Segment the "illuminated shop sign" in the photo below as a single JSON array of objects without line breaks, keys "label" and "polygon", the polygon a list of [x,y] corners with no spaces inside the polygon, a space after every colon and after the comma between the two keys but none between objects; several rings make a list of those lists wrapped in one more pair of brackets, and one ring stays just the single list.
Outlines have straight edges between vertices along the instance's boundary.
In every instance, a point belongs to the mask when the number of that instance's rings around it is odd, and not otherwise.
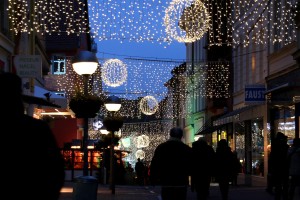
[{"label": "illuminated shop sign", "polygon": [[245,86],[245,104],[260,104],[265,102],[265,93],[266,89],[264,85],[247,85],[249,86]]}]

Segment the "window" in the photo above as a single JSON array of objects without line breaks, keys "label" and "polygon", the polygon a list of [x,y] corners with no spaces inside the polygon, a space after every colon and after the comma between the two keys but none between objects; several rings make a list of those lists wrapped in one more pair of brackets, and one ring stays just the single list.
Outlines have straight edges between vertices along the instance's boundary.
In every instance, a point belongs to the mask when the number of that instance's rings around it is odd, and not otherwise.
[{"label": "window", "polygon": [[64,56],[63,56],[56,55],[52,56],[52,74],[60,75],[62,74],[66,74],[66,57]]}]

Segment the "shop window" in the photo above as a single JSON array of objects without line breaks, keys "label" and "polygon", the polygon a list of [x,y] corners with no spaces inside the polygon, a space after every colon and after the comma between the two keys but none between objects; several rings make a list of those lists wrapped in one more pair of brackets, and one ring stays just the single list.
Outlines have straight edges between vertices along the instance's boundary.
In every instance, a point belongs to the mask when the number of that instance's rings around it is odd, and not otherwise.
[{"label": "shop window", "polygon": [[257,119],[259,120],[253,120],[251,123],[251,131],[252,139],[251,137],[252,147],[252,174],[255,175],[260,176],[264,176],[264,144],[263,125],[263,120],[261,119]]},{"label": "shop window", "polygon": [[288,137],[289,143],[295,136],[295,110],[293,106],[289,107],[284,107],[277,111],[276,116],[274,124],[275,126],[275,131],[278,132],[278,131],[283,133]]},{"label": "shop window", "polygon": [[237,156],[240,161],[242,165],[242,173],[246,172],[245,171],[245,126],[244,122],[239,122],[234,124],[235,128],[235,139],[236,145],[235,143],[236,148],[235,150],[237,154]]}]

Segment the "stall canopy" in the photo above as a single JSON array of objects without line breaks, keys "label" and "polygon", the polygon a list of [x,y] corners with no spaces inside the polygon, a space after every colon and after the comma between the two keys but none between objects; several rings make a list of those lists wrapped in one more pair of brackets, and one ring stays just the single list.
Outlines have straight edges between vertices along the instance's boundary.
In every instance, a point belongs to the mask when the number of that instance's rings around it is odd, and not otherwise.
[{"label": "stall canopy", "polygon": [[47,101],[60,106],[60,108],[67,108],[67,99],[64,97],[60,95],[55,94],[55,93],[48,90],[44,88],[38,87],[40,86],[35,86],[34,89],[34,96],[40,98],[41,98]]},{"label": "stall canopy", "polygon": [[74,118],[74,113],[70,110],[68,108],[68,103],[67,98],[64,97],[46,89],[35,85],[34,90],[34,96],[23,95],[24,102],[30,104],[34,104],[38,105],[38,111],[39,115],[43,115],[44,117],[59,118]]},{"label": "stall canopy", "polygon": [[60,108],[61,106],[50,102],[50,101],[45,100],[45,99],[33,96],[27,95],[23,95],[22,97],[24,102],[28,104],[34,104],[43,106],[47,106],[51,107]]}]

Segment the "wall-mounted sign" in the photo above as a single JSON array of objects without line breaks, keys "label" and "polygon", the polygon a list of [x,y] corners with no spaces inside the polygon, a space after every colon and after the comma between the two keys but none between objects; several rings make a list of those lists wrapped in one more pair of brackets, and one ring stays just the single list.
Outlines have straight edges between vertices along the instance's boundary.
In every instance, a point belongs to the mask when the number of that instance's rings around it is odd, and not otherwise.
[{"label": "wall-mounted sign", "polygon": [[42,76],[42,60],[40,55],[16,55],[13,57],[13,61],[14,65],[17,75],[18,75],[23,78],[41,78]]},{"label": "wall-mounted sign", "polygon": [[246,85],[245,88],[245,104],[260,104],[265,102],[265,93],[266,89],[264,85]]}]

